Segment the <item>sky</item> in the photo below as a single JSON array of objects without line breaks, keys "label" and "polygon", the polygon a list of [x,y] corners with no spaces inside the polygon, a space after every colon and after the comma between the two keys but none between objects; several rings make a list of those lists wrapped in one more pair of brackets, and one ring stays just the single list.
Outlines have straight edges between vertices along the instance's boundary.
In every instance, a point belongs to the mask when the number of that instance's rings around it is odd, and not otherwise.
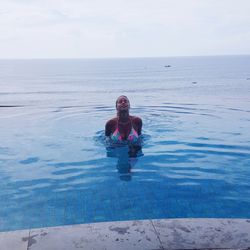
[{"label": "sky", "polygon": [[0,0],[0,58],[103,58],[126,57],[157,57],[180,56],[223,55],[241,55],[250,54],[250,0],[244,0],[110,0]]}]

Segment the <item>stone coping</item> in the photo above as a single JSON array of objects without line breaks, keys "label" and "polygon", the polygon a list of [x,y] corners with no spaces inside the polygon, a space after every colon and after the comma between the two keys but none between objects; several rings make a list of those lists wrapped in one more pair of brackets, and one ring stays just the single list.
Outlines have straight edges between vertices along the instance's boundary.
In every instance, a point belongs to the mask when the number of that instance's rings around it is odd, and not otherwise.
[{"label": "stone coping", "polygon": [[0,233],[0,250],[77,250],[81,249],[88,250],[121,250],[154,250],[165,249],[169,250],[178,249],[217,249],[250,249],[250,220],[246,219],[157,219],[153,220],[124,221],[95,223],[35,229],[6,232]]}]

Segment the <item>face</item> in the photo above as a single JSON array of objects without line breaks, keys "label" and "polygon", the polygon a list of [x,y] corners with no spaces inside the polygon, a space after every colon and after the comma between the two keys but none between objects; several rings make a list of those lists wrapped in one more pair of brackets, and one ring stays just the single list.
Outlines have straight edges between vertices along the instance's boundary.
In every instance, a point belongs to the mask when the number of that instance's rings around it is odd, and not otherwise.
[{"label": "face", "polygon": [[116,106],[117,111],[128,111],[130,107],[130,104],[128,98],[125,96],[121,96],[117,99]]}]

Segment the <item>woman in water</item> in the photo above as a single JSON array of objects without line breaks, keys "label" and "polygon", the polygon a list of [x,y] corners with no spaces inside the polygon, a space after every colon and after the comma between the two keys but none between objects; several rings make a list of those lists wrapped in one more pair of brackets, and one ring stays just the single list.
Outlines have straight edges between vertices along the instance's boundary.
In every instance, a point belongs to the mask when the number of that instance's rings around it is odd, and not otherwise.
[{"label": "woman in water", "polygon": [[105,135],[109,137],[112,141],[112,142],[117,143],[126,141],[130,143],[131,144],[136,144],[138,141],[139,137],[141,134],[142,124],[142,120],[138,117],[129,115],[130,103],[127,97],[123,95],[116,100],[116,104],[117,116],[107,122],[105,128]]}]

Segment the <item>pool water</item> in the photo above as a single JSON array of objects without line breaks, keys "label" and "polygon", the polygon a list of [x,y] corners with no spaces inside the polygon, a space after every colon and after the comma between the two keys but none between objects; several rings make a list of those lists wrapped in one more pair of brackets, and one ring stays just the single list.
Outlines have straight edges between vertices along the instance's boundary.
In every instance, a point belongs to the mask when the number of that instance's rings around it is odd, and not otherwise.
[{"label": "pool water", "polygon": [[[226,56],[221,57],[138,58],[132,59],[39,60],[0,60],[0,218],[0,231],[94,222],[159,218],[250,218],[250,56]],[[105,143],[104,128],[106,121],[115,116],[115,99],[122,94],[128,95],[131,103],[131,115],[141,116],[143,123],[143,146],[137,157],[129,157],[127,146],[110,150]]]}]

